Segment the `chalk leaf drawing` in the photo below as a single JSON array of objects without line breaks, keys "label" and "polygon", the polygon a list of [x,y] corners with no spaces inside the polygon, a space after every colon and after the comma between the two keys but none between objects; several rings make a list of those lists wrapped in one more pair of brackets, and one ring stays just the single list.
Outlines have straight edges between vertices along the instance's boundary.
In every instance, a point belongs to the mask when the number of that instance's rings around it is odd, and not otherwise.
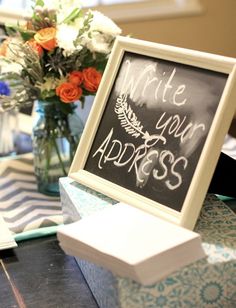
[{"label": "chalk leaf drawing", "polygon": [[123,94],[124,95],[119,95],[116,101],[115,109],[114,109],[116,114],[118,115],[118,119],[120,120],[121,126],[122,127],[124,128],[126,132],[136,138],[140,137],[141,135],[142,139],[145,139],[146,146],[149,141],[153,142],[147,146],[153,146],[158,140],[162,140],[163,143],[166,143],[166,139],[162,136],[158,134],[150,135],[148,131],[143,132],[143,126],[139,120],[129,104],[127,102],[127,95]]},{"label": "chalk leaf drawing", "polygon": [[115,111],[118,115],[118,119],[120,120],[121,125],[125,130],[126,132],[136,138],[137,138],[141,135],[142,136],[149,136],[148,132],[143,133],[143,126],[130,106],[127,102],[127,95],[121,95],[116,99]]}]

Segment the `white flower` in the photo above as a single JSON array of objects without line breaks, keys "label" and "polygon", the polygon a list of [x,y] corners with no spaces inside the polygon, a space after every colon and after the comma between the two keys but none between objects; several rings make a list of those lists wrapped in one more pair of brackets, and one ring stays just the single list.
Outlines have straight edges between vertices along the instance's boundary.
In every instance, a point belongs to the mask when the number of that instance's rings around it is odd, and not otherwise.
[{"label": "white flower", "polygon": [[[58,11],[63,9],[65,10],[72,9],[76,7],[80,8],[81,6],[80,1],[78,0],[43,0],[44,2],[44,3],[43,7],[41,7],[42,9],[53,10]],[[37,8],[38,10],[38,5]],[[40,10],[40,7],[39,8]]]},{"label": "white flower", "polygon": [[108,35],[115,36],[121,34],[121,29],[109,18],[101,13],[97,11],[92,11],[90,12],[94,15],[93,16],[90,26],[90,31],[98,31],[103,32],[103,33]]},{"label": "white flower", "polygon": [[73,10],[75,8],[79,8],[80,10],[82,5],[80,0],[55,0],[53,1],[58,2],[58,4],[61,9],[68,10]]},{"label": "white flower", "polygon": [[44,1],[44,5],[42,6],[38,6],[34,9],[41,11],[46,10],[44,9],[51,11],[51,10],[56,12],[57,16],[57,23],[60,24],[76,9],[79,10],[81,10],[81,2],[78,0],[42,0]]},{"label": "white flower", "polygon": [[85,34],[83,35],[82,40],[83,45],[84,45],[92,52],[98,52],[108,54],[111,50],[111,44],[115,36],[120,34],[121,30],[112,20],[101,13],[97,11],[89,11],[91,12],[93,16],[90,25],[89,31]]},{"label": "white flower", "polygon": [[79,29],[77,24],[73,25],[62,24],[57,27],[57,32],[56,36],[58,47],[64,50],[63,52],[64,56],[68,56],[72,54],[75,50],[79,50],[83,48],[82,47],[74,45],[74,41],[75,41],[78,35]]},{"label": "white flower", "polygon": [[98,32],[93,32],[90,34],[90,38],[89,36],[84,36],[82,41],[85,46],[92,52],[98,52],[107,54],[109,53],[111,48],[110,46],[111,41],[110,41],[109,37]]},{"label": "white flower", "polygon": [[59,9],[60,1],[56,0],[44,0],[44,6],[42,7],[39,6],[38,8],[38,6],[35,8],[40,10],[40,8],[44,9],[53,10],[57,10]]},{"label": "white flower", "polygon": [[15,73],[19,75],[21,74],[22,70],[22,65],[21,65],[17,63],[12,63],[5,65],[1,65],[1,74]]},{"label": "white flower", "polygon": [[8,63],[5,61],[1,61],[1,58],[0,61],[0,65],[1,71],[0,69],[1,74],[14,73],[18,74],[19,75],[21,74],[22,70],[22,65],[19,64],[14,62]]},{"label": "white flower", "polygon": [[74,10],[80,11],[81,10],[81,6],[79,2],[80,1],[70,0],[66,0],[68,1],[63,1],[63,3],[57,11],[57,23],[59,24],[63,22]]}]

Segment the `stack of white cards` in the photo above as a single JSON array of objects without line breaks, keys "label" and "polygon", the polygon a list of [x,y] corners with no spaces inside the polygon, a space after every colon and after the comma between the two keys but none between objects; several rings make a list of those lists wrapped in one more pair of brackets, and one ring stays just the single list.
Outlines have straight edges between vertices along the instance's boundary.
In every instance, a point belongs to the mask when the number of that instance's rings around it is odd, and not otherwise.
[{"label": "stack of white cards", "polygon": [[14,239],[3,218],[0,213],[0,250],[2,250],[12,248],[17,246],[17,244]]},{"label": "stack of white cards", "polygon": [[201,238],[199,234],[180,227],[129,205],[121,203],[110,208],[102,210],[90,216],[84,218],[74,223],[59,227],[57,235],[61,247],[67,254],[87,260],[108,269],[117,275],[131,278],[136,281],[145,285],[152,284],[167,276],[178,269],[206,256],[201,244]]}]

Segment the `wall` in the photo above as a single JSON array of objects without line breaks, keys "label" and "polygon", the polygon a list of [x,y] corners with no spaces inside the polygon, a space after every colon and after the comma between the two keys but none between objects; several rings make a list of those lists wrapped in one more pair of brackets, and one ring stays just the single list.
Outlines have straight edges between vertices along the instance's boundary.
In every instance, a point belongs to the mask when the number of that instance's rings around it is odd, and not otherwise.
[{"label": "wall", "polygon": [[193,49],[219,54],[227,56],[236,57],[236,0],[200,0],[204,10],[201,15],[155,20],[156,19],[124,23],[119,24],[123,31],[124,36],[131,33],[132,37],[151,41],[166,44]]}]

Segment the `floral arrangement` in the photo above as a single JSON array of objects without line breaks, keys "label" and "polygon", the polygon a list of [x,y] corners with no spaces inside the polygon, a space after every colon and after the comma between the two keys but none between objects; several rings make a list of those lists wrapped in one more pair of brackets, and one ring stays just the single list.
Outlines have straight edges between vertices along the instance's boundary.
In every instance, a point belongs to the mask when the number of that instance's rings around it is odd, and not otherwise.
[{"label": "floral arrangement", "polygon": [[120,28],[111,20],[99,12],[90,10],[84,13],[77,0],[37,0],[32,7],[32,16],[24,22],[19,23],[14,27],[7,27],[7,36],[0,46],[0,79],[2,80],[0,86],[0,108],[4,110],[8,108],[25,106],[32,103],[35,99],[44,100],[57,100],[60,105],[65,109],[65,104],[72,103],[79,100],[83,103],[86,96],[95,94],[98,88],[115,37],[121,33]]},{"label": "floral arrangement", "polygon": [[36,109],[38,116],[32,131],[32,143],[34,158],[35,173],[39,192],[57,196],[59,192],[58,183],[58,177],[66,175],[81,135],[81,128],[77,117],[75,102],[81,101],[83,107],[86,95],[95,95],[99,86],[115,37],[121,33],[120,28],[111,20],[99,12],[90,10],[84,13],[77,0],[36,0],[32,8],[32,16],[23,22],[19,23],[14,27],[6,27],[7,35],[0,46],[0,112],[16,107],[18,108],[25,107],[37,100]]}]

